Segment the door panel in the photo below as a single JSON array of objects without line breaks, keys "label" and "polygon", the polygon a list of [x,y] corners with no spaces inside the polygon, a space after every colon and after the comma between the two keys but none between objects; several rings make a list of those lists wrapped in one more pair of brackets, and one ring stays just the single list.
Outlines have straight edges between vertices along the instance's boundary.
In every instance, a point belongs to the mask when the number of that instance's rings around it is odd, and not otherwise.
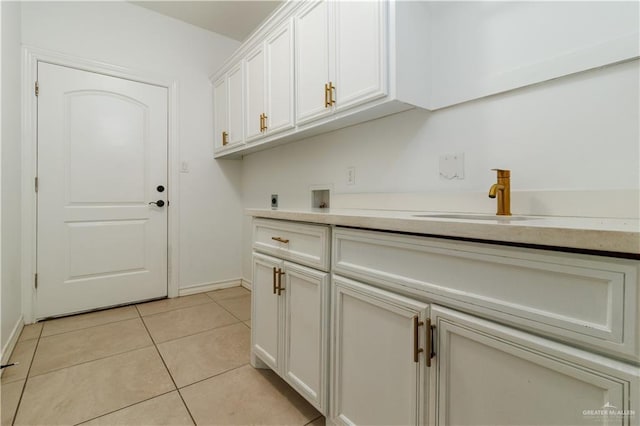
[{"label": "door panel", "polygon": [[628,378],[608,374],[604,370],[617,363],[610,360],[598,366],[602,359],[578,350],[445,308],[432,306],[432,316],[437,332],[436,352],[437,368],[432,369],[431,383],[437,388],[436,404],[431,411],[434,415],[433,424],[448,425],[475,425],[480,424],[503,425],[562,425],[625,424],[622,417],[607,419],[605,415],[598,418],[583,414],[585,410],[601,410],[607,403],[621,410],[630,409],[626,396],[637,383],[632,386]]},{"label": "door panel", "polygon": [[302,394],[320,410],[324,412],[326,405],[325,401],[327,352],[326,342],[328,321],[324,313],[327,309],[329,286],[329,274],[291,263],[285,262],[285,332],[284,337],[285,355],[283,372],[287,380],[296,390]]},{"label": "door panel", "polygon": [[281,297],[274,292],[274,275],[273,268],[283,268],[283,261],[259,254],[253,254],[252,311],[252,344],[254,353],[273,370],[279,371],[281,356],[280,344],[278,336],[282,322],[279,305]]},{"label": "door panel", "polygon": [[166,192],[160,194],[155,189],[157,185],[167,186],[167,92],[165,88],[39,62],[38,75],[41,91],[38,100],[38,226],[37,263],[38,283],[36,309],[37,318],[71,313],[163,296],[167,295],[167,209],[147,204],[158,199],[166,200]]},{"label": "door panel", "polygon": [[[359,425],[412,425],[425,424],[426,390],[425,368],[426,362],[424,350],[419,356],[418,362],[414,362],[414,317],[423,322],[427,317],[428,305],[334,275],[332,291],[332,342],[335,346],[332,350],[331,420],[336,424]],[[418,329],[418,347],[425,348],[426,330],[423,324]]]},{"label": "door panel", "polygon": [[335,1],[336,15],[336,110],[348,108],[377,98],[386,95],[386,51],[385,30],[387,1]]},{"label": "door panel", "polygon": [[273,34],[266,42],[267,62],[267,130],[269,134],[292,128],[294,124],[293,95],[294,86],[293,41],[293,25],[291,20]]},{"label": "door panel", "polygon": [[247,56],[246,62],[247,76],[247,111],[245,123],[247,141],[253,140],[263,136],[260,117],[265,111],[265,59],[264,48],[261,44],[260,47]]},{"label": "door panel", "polygon": [[297,98],[296,105],[296,121],[299,125],[331,113],[332,109],[325,106],[324,85],[330,82],[330,55],[332,51],[329,38],[329,16],[330,6],[328,1],[321,1],[313,4],[296,17],[295,33]]}]

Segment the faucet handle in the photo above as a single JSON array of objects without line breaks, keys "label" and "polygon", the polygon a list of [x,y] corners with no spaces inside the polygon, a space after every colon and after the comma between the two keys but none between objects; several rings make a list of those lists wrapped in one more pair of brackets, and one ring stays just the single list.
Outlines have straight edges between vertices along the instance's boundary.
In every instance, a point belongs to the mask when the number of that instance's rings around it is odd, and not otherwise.
[{"label": "faucet handle", "polygon": [[500,178],[510,178],[510,170],[506,169],[499,169],[495,168],[490,170],[498,172],[497,173],[497,177]]}]

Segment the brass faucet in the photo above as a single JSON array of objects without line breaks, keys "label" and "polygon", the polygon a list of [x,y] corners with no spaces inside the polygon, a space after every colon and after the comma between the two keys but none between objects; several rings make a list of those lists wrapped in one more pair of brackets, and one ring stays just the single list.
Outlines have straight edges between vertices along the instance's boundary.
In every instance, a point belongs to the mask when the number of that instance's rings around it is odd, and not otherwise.
[{"label": "brass faucet", "polygon": [[511,216],[510,205],[510,170],[493,169],[491,170],[497,171],[497,183],[492,185],[488,193],[489,198],[497,198],[497,215]]}]

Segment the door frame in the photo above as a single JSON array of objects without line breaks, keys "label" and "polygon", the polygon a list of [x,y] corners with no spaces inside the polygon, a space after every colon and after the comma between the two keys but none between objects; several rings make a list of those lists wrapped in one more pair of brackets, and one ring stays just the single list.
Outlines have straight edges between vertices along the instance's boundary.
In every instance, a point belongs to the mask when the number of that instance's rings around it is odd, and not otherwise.
[{"label": "door frame", "polygon": [[21,204],[22,211],[21,242],[22,313],[26,324],[33,323],[36,317],[35,306],[36,289],[34,283],[34,275],[36,271],[37,243],[37,214],[34,181],[37,171],[37,101],[34,91],[34,85],[37,79],[38,62],[42,62],[134,81],[166,88],[168,93],[167,107],[168,121],[167,143],[168,153],[168,198],[172,204],[168,214],[167,255],[167,297],[177,297],[179,289],[179,157],[178,134],[178,80],[168,76],[78,57],[30,46],[22,46],[22,165]]}]

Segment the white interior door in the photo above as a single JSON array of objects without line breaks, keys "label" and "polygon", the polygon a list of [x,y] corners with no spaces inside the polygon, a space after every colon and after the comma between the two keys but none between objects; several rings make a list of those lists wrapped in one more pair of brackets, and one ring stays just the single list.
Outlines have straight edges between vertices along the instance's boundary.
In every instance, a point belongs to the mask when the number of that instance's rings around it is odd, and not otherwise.
[{"label": "white interior door", "polygon": [[[40,91],[38,102],[38,164],[37,265],[38,281],[36,309],[37,319],[165,296],[167,289],[167,89],[160,87],[45,63],[38,63],[38,76]],[[159,192],[159,185],[165,186],[165,191]]]}]

